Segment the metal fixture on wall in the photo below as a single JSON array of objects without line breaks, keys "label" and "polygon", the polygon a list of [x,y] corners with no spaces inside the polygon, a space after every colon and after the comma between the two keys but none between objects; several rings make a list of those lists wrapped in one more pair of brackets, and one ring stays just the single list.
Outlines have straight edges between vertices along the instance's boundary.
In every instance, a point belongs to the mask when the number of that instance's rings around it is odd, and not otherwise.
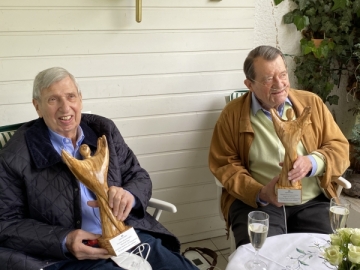
[{"label": "metal fixture on wall", "polygon": [[136,0],[136,20],[139,24],[141,22],[142,18],[142,0]]}]

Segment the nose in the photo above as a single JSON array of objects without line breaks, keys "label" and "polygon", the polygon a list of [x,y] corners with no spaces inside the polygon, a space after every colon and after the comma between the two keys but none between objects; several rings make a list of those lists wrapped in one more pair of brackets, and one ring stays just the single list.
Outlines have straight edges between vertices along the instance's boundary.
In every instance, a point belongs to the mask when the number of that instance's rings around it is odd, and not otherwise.
[{"label": "nose", "polygon": [[279,90],[283,88],[283,87],[287,85],[287,84],[286,80],[281,78],[280,75],[278,75],[273,77],[273,84],[271,88],[273,90]]},{"label": "nose", "polygon": [[273,83],[276,84],[280,84],[282,81],[279,76],[274,76],[273,79]]},{"label": "nose", "polygon": [[60,102],[60,109],[65,112],[69,111],[70,107],[70,103],[66,98],[62,98]]}]

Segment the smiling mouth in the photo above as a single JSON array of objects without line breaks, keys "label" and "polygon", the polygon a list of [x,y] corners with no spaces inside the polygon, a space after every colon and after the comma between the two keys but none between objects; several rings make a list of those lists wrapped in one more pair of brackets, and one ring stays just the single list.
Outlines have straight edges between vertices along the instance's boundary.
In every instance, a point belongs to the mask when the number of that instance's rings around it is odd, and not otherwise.
[{"label": "smiling mouth", "polygon": [[278,94],[284,92],[282,91],[286,91],[285,90],[288,86],[289,85],[285,85],[284,87],[280,89],[276,88],[272,88],[271,90],[271,94]]},{"label": "smiling mouth", "polygon": [[270,94],[276,94],[274,95],[282,93],[284,90],[280,90],[280,91],[273,92]]},{"label": "smiling mouth", "polygon": [[63,116],[65,117],[60,117],[60,120],[66,120],[64,121],[70,120],[72,116]]}]

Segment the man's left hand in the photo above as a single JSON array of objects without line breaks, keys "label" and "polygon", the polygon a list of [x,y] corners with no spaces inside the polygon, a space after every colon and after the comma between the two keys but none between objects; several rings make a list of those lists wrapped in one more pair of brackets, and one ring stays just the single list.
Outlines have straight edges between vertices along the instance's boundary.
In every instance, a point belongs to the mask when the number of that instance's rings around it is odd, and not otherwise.
[{"label": "man's left hand", "polygon": [[[115,217],[119,220],[124,221],[128,216],[132,208],[133,204],[135,200],[134,196],[129,192],[120,187],[112,186],[108,189],[108,193],[109,205],[112,210]],[[88,201],[88,205],[92,207],[98,207],[98,205],[96,201]]]},{"label": "man's left hand", "polygon": [[308,173],[308,172],[312,170],[312,164],[309,158],[305,156],[302,156],[298,155],[298,157],[294,163],[293,165],[293,169],[289,171],[288,175],[288,179],[291,181],[298,181],[304,178]]}]

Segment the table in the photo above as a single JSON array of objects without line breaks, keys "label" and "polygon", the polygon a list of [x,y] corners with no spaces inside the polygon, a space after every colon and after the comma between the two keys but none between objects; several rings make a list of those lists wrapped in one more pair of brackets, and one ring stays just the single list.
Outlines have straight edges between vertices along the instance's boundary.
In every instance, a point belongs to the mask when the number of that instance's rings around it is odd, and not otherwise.
[{"label": "table", "polygon": [[[323,249],[329,246],[329,235],[325,234],[307,233],[294,233],[268,237],[259,252],[259,258],[267,264],[269,270],[309,270],[311,269],[322,270],[337,269],[326,261],[322,256]],[[229,261],[226,270],[245,270],[245,263],[250,259],[254,258],[255,249],[248,243],[247,245],[239,246],[236,251],[229,256]]]}]

